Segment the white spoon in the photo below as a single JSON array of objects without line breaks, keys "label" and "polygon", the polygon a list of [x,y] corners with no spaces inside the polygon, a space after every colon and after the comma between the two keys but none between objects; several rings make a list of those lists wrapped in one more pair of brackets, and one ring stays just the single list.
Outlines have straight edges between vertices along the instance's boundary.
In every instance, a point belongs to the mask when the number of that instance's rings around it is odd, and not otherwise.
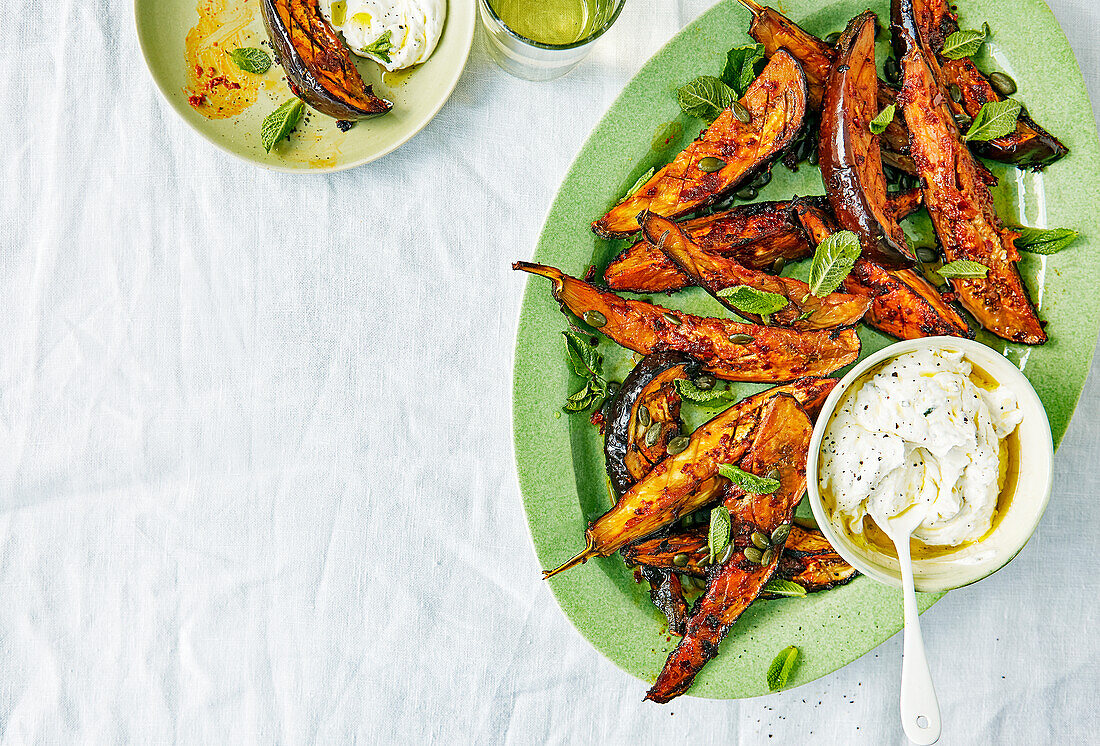
[{"label": "white spoon", "polygon": [[924,648],[916,601],[910,545],[910,535],[924,520],[924,512],[918,505],[914,508],[888,519],[883,527],[896,547],[902,579],[904,612],[904,634],[900,708],[903,729],[909,740],[921,746],[929,746],[937,742],[941,733],[941,720],[938,702]]}]

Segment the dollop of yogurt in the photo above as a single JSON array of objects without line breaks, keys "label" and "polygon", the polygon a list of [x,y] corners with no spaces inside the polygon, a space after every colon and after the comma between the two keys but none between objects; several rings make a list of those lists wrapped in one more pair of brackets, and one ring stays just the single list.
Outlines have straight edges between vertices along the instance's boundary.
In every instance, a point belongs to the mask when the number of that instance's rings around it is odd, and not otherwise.
[{"label": "dollop of yogurt", "polygon": [[426,61],[434,51],[440,39],[447,13],[447,0],[322,0],[321,8],[330,24],[343,35],[345,42],[354,54],[376,60],[389,71],[403,69]]},{"label": "dollop of yogurt", "polygon": [[851,534],[862,534],[864,518],[868,514],[882,528],[886,519],[915,508],[926,516],[912,536],[928,545],[953,546],[978,539],[990,529],[1002,485],[1001,442],[1013,432],[1023,417],[1014,394],[1004,386],[987,389],[971,379],[972,365],[958,352],[922,350],[900,355],[849,395],[835,414],[823,438],[819,469],[822,490],[834,500],[836,518],[845,521]]}]

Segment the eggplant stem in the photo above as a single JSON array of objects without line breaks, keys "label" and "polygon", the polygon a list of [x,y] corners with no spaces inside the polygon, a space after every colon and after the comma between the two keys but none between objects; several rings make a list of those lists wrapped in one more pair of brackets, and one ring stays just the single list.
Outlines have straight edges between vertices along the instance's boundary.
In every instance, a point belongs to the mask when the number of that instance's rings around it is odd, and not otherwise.
[{"label": "eggplant stem", "polygon": [[556,289],[560,290],[564,285],[564,276],[562,272],[556,268],[541,264],[521,261],[516,261],[512,265],[513,270],[519,270],[542,276],[552,280]]},{"label": "eggplant stem", "polygon": [[543,571],[543,579],[546,580],[560,573],[577,565],[585,563],[588,559],[599,556],[592,540],[591,537],[586,536],[586,546],[584,550],[557,568],[549,571]]},{"label": "eggplant stem", "polygon": [[748,9],[755,16],[756,16],[763,12],[765,8],[753,0],[737,0],[740,4]]}]

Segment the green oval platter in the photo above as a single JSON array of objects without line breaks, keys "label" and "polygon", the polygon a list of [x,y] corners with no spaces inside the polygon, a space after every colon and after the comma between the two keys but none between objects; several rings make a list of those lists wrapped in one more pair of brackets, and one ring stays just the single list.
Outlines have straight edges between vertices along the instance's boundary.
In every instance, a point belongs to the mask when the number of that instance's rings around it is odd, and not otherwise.
[{"label": "green oval platter", "polygon": [[[1095,207],[1100,201],[1100,146],[1086,89],[1071,50],[1052,13],[1041,0],[959,0],[962,28],[978,28],[987,21],[993,33],[975,60],[982,69],[1010,73],[1033,118],[1068,145],[1072,154],[1038,174],[990,163],[1001,183],[993,190],[998,209],[1007,222],[1038,227],[1071,227],[1082,235],[1070,248],[1049,257],[1025,254],[1020,269],[1047,324],[1050,340],[1044,347],[1030,348],[979,335],[1020,366],[1037,390],[1047,410],[1056,444],[1063,436],[1088,372],[1100,322],[1095,306],[1100,247]],[[703,122],[680,114],[675,89],[699,75],[718,75],[729,48],[749,43],[749,13],[734,1],[722,1],[682,31],[642,67],[592,133],[568,173],[551,208],[533,258],[579,276],[592,264],[600,271],[623,245],[595,238],[588,225],[619,199],[649,167],[664,165],[701,130]],[[553,568],[583,548],[583,528],[610,507],[600,436],[585,415],[562,414],[564,400],[579,384],[567,367],[561,333],[568,326],[543,278],[530,278],[523,301],[515,357],[513,418],[518,474],[534,546],[543,568]],[[787,645],[799,646],[803,659],[790,685],[803,684],[836,670],[882,643],[902,627],[900,594],[863,576],[845,586],[804,598],[754,603],[729,633],[718,655],[697,678],[690,695],[713,698],[740,698],[768,693],[764,674],[772,658]],[[647,593],[617,555],[588,562],[549,581],[559,604],[578,630],[603,654],[637,678],[653,682],[675,643]],[[818,36],[841,30],[849,18],[868,7],[865,1],[784,0],[780,10]],[[797,173],[777,164],[759,200],[824,193],[818,169],[804,165]],[[656,299],[662,305],[709,315],[724,315],[724,309],[695,289]],[[600,345],[609,378],[621,380],[631,366],[630,354],[604,339]],[[906,221],[906,230],[919,242],[931,240],[926,214]],[[863,328],[864,355],[892,340]],[[685,415],[691,428],[716,413],[693,409]],[[869,7],[888,20],[888,2],[874,0]],[[742,384],[733,389],[740,395],[763,389]],[[939,596],[922,596],[921,608],[929,607]],[[887,44],[880,40],[880,66]]]}]

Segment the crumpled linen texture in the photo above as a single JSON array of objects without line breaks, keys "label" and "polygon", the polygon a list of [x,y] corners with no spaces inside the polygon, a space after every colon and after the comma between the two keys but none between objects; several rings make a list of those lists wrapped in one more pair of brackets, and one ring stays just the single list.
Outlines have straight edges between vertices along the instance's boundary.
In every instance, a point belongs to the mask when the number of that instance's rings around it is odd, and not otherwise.
[{"label": "crumpled linen texture", "polygon": [[[512,350],[524,278],[509,263],[530,256],[551,198],[588,133],[639,66],[708,2],[631,2],[588,60],[563,80],[538,84],[512,79],[489,62],[480,35],[456,91],[437,117],[409,144],[372,165],[323,177],[261,171],[214,148],[188,129],[157,93],[138,52],[130,1],[37,3],[17,0],[0,30],[0,99],[7,117],[0,220],[0,443],[0,742],[8,744],[103,743],[778,743],[903,744],[897,713],[900,641],[897,637],[832,676],[776,696],[739,702],[682,698],[665,707],[641,702],[646,687],[603,658],[572,628],[540,578],[516,481],[510,427]],[[1100,386],[1094,374],[1057,458],[1054,497],[1038,533],[1011,567],[980,584],[951,594],[922,618],[945,721],[944,744],[1083,742],[1100,728],[1096,530],[1100,522]],[[1100,10],[1087,0],[1052,0],[1097,99]]]}]

